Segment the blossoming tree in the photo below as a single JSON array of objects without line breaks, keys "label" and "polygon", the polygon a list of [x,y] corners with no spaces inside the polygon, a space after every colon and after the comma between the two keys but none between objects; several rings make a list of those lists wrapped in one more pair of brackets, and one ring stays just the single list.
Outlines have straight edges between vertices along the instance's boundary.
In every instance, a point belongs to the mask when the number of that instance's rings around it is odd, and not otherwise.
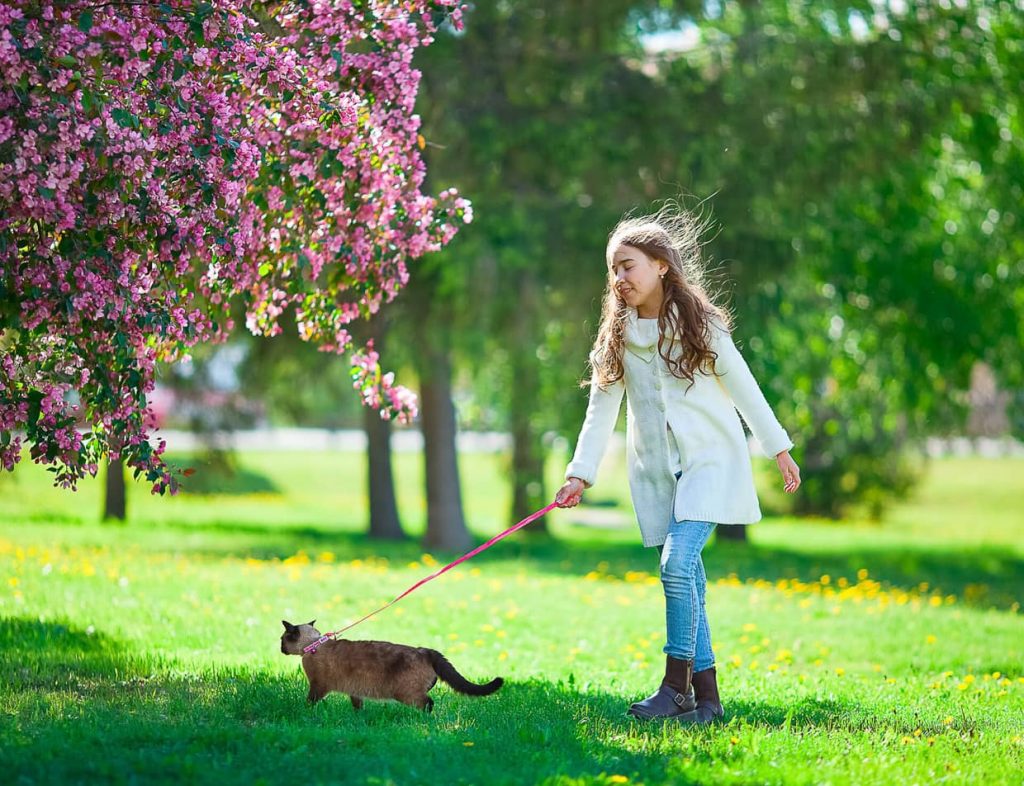
[{"label": "blossoming tree", "polygon": [[71,488],[105,456],[120,457],[159,492],[176,488],[176,479],[148,438],[147,395],[153,388],[155,363],[179,357],[197,342],[222,338],[232,326],[231,304],[243,301],[247,325],[255,334],[274,335],[283,310],[294,307],[301,336],[331,352],[354,350],[353,377],[367,404],[402,420],[415,414],[415,398],[380,369],[372,346],[357,350],[345,326],[374,312],[408,281],[407,262],[446,243],[472,212],[452,189],[433,197],[423,192],[422,138],[413,108],[419,77],[410,60],[445,18],[459,25],[458,0],[291,0],[258,4],[237,0],[144,2],[84,0],[0,0],[0,462],[11,471],[27,442],[33,460],[50,465],[58,483]]}]

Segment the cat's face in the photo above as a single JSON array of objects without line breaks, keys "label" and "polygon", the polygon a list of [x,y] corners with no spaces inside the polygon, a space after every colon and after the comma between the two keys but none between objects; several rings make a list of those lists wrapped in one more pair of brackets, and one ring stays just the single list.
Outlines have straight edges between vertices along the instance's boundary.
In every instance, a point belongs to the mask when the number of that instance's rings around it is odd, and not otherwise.
[{"label": "cat's face", "polygon": [[282,620],[285,630],[281,638],[281,650],[283,654],[303,655],[303,648],[320,638],[321,634],[314,626],[315,620],[305,624],[294,625],[286,621]]}]

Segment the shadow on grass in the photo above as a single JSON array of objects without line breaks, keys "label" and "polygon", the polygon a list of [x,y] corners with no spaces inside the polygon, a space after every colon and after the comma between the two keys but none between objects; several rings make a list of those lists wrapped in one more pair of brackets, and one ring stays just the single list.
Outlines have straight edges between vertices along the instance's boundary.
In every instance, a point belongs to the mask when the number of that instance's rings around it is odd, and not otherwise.
[{"label": "shadow on grass", "polygon": [[235,496],[253,494],[278,494],[279,489],[268,476],[250,469],[240,462],[234,454],[217,452],[206,455],[198,456],[182,463],[195,471],[181,482],[181,492],[185,495],[228,495]]},{"label": "shadow on grass", "polygon": [[588,734],[586,723],[608,726],[607,712],[621,713],[621,702],[609,696],[584,697],[541,683],[511,684],[494,697],[470,700],[442,688],[433,691],[438,703],[432,716],[394,703],[370,702],[357,714],[343,696],[332,695],[314,708],[306,705],[304,681],[299,672],[286,676],[234,668],[188,674],[168,664],[151,664],[126,652],[114,640],[64,625],[9,618],[0,622],[0,661],[6,670],[23,662],[19,678],[6,682],[0,692],[5,710],[0,719],[4,740],[0,763],[12,782],[43,777],[50,781],[215,781],[219,783],[290,782],[300,773],[303,782],[386,783],[534,783],[554,775],[597,776],[605,772],[643,772],[647,778],[663,779],[665,761]]},{"label": "shadow on grass", "polygon": [[[0,661],[7,676],[0,690],[4,710],[0,722],[5,744],[0,752],[0,765],[10,782],[22,780],[127,782],[291,782],[299,772],[303,782],[386,783],[535,783],[558,777],[605,783],[602,774],[623,773],[648,782],[692,783],[672,765],[673,755],[684,750],[714,756],[718,743],[728,750],[724,728],[684,729],[672,724],[644,724],[624,717],[625,699],[609,693],[537,680],[509,684],[493,697],[469,699],[444,688],[435,689],[436,708],[432,716],[394,703],[368,702],[361,712],[354,711],[345,697],[334,693],[314,708],[305,703],[305,682],[299,673],[284,675],[237,667],[190,672],[131,653],[114,639],[62,624],[23,619],[0,619]],[[888,729],[911,734],[912,728],[851,702],[805,699],[789,706],[736,702],[730,708],[728,721],[786,728]]]}]

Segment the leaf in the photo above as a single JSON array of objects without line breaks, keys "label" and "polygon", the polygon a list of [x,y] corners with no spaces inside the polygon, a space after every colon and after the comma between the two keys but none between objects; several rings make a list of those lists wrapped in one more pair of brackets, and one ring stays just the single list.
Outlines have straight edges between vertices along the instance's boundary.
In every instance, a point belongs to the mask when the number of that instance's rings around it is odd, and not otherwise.
[{"label": "leaf", "polygon": [[85,10],[79,18],[78,27],[80,31],[87,33],[92,29],[93,23],[93,15],[91,10]]},{"label": "leaf", "polygon": [[138,118],[133,114],[121,108],[115,108],[111,110],[111,116],[117,124],[124,128],[133,127],[137,128],[139,124]]}]

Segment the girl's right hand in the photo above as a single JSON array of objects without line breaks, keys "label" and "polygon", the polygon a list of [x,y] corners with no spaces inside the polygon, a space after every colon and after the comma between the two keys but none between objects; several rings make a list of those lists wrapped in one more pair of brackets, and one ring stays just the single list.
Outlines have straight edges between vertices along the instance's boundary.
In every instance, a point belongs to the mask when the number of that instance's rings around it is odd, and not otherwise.
[{"label": "girl's right hand", "polygon": [[585,489],[585,484],[581,479],[574,477],[569,477],[557,493],[555,499],[555,503],[561,508],[573,507],[579,504],[582,494]]}]

